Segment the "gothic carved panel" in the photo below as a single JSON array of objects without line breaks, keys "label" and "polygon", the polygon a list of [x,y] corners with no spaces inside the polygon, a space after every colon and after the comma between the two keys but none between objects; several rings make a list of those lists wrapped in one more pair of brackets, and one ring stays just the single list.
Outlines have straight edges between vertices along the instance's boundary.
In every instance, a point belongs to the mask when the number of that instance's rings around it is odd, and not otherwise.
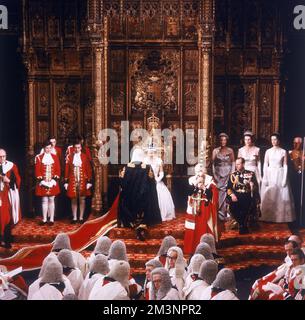
[{"label": "gothic carved panel", "polygon": [[115,76],[120,76],[120,77],[125,73],[126,65],[125,51],[123,50],[111,50],[110,59],[110,71],[111,71],[110,75],[112,79],[115,78],[117,77]]},{"label": "gothic carved panel", "polygon": [[216,28],[215,39],[217,43],[217,46],[225,46],[226,41],[227,25],[228,14],[227,9],[226,0],[217,0],[216,3],[215,17],[216,19]]},{"label": "gothic carved panel", "polygon": [[66,50],[64,54],[65,54],[65,65],[68,71],[69,70],[79,70],[80,68],[79,52],[74,50]]},{"label": "gothic carved panel", "polygon": [[50,96],[49,87],[49,83],[47,82],[40,82],[36,85],[38,85],[38,92],[37,115],[40,116],[49,116]]},{"label": "gothic carved panel", "polygon": [[272,45],[275,43],[276,39],[276,21],[277,15],[276,8],[276,4],[270,1],[264,1],[262,4],[262,45]]},{"label": "gothic carved panel", "polygon": [[86,142],[89,143],[92,136],[93,129],[92,126],[92,118],[94,102],[94,96],[90,81],[89,81],[85,83],[84,84],[82,89],[83,93],[82,103],[83,113],[83,132],[86,137]]},{"label": "gothic carved panel", "polygon": [[123,8],[120,1],[109,0],[104,2],[104,11],[105,15],[109,17],[110,25],[110,39],[120,39],[124,37],[125,31],[125,27],[123,13]]},{"label": "gothic carved panel", "polygon": [[271,117],[272,113],[273,99],[273,84],[271,83],[261,83],[260,86],[260,90],[259,109],[259,116],[262,117]]},{"label": "gothic carved panel", "polygon": [[214,89],[215,87],[214,101],[213,116],[217,118],[221,118],[222,122],[224,120],[225,102],[225,98],[226,88],[224,83],[215,83]]},{"label": "gothic carved panel", "polygon": [[51,64],[51,69],[55,71],[63,70],[65,69],[64,58],[64,53],[65,52],[57,50],[59,51],[55,51],[50,54]]},{"label": "gothic carved panel", "polygon": [[198,36],[197,29],[198,20],[200,8],[200,1],[192,0],[194,1],[183,1],[183,10],[182,8],[183,14],[182,13],[183,19],[182,18],[183,23],[183,29],[182,27],[183,34],[183,38],[187,39],[196,40]]},{"label": "gothic carved panel", "polygon": [[249,50],[244,52],[244,72],[248,74],[258,73],[258,66],[257,62],[258,56],[258,52],[255,50]]},{"label": "gothic carved panel", "polygon": [[76,3],[74,0],[70,1],[65,1],[64,4],[64,35],[66,39],[74,39],[76,35],[77,29],[77,25],[76,18],[77,14]]},{"label": "gothic carved panel", "polygon": [[55,86],[56,112],[56,119],[57,137],[60,143],[66,143],[67,139],[70,139],[80,132],[79,124],[80,118],[80,87],[79,83],[56,83]]},{"label": "gothic carved panel", "polygon": [[255,109],[256,90],[254,84],[232,84],[230,87],[230,96],[231,106],[230,113],[231,117],[230,122],[231,134],[231,138],[233,142],[238,143],[244,131],[248,129],[253,129],[255,124],[253,117],[253,113]]},{"label": "gothic carved panel", "polygon": [[125,105],[125,94],[126,90],[125,83],[121,82],[112,82],[110,86],[110,95],[111,99],[110,103],[111,113],[113,115],[122,116],[124,115]]},{"label": "gothic carved panel", "polygon": [[44,22],[44,9],[41,5],[40,1],[31,1],[29,10],[31,19],[31,33],[33,40],[42,40],[44,37],[44,27],[45,29]]},{"label": "gothic carved panel", "polygon": [[243,23],[241,23],[241,20],[244,16],[242,0],[233,0],[235,1],[230,1],[230,10],[231,28],[230,32],[231,40],[231,44],[234,46],[242,46],[243,44],[243,40],[244,32]]},{"label": "gothic carved panel", "polygon": [[180,35],[180,16],[179,12],[180,6],[179,1],[165,1],[163,2],[162,3],[162,15],[164,16],[165,22],[165,37],[168,38],[178,38]]},{"label": "gothic carved panel", "polygon": [[226,94],[226,87],[225,83],[215,83],[214,88],[214,95],[213,116],[214,137],[221,132],[226,131],[225,128],[225,114]]},{"label": "gothic carved panel", "polygon": [[214,70],[216,75],[223,75],[226,73],[227,55],[223,48],[219,50],[217,50],[215,55],[214,62]]},{"label": "gothic carved panel", "polygon": [[188,82],[184,84],[184,91],[183,89],[184,97],[184,107],[185,115],[192,116],[197,115],[198,110],[197,107],[198,87],[198,83],[196,82]]},{"label": "gothic carved panel", "polygon": [[257,46],[258,44],[259,30],[259,7],[258,2],[251,0],[246,0],[245,2],[246,20],[246,44],[250,46]]},{"label": "gothic carved panel", "polygon": [[161,13],[161,2],[159,1],[150,1],[144,0],[142,3],[142,14],[144,22],[144,34],[145,38],[152,39],[161,39],[163,34],[163,32],[162,19],[160,19]]},{"label": "gothic carved panel", "polygon": [[48,17],[47,24],[47,28],[49,41],[56,41],[60,39],[60,7],[54,2],[50,1],[48,2],[47,3],[47,13]]},{"label": "gothic carved panel", "polygon": [[185,50],[184,53],[184,75],[189,74],[193,75],[198,76],[199,67],[198,65],[199,61],[198,54],[198,50]]},{"label": "gothic carved panel", "polygon": [[48,54],[45,50],[37,49],[36,52],[36,64],[38,69],[44,69],[48,68],[49,64],[49,59]]},{"label": "gothic carved panel", "polygon": [[131,106],[133,111],[137,112],[145,110],[163,110],[167,112],[174,113],[178,112],[178,90],[180,67],[180,50],[143,50],[141,51],[131,51],[129,56],[131,89]]},{"label": "gothic carved panel", "polygon": [[228,68],[228,72],[234,74],[239,74],[243,72],[243,52],[238,50],[231,50],[229,55]]},{"label": "gothic carved panel", "polygon": [[50,133],[49,128],[49,122],[47,121],[38,121],[38,129],[37,134],[36,141],[38,144],[42,144],[43,142],[47,140]]}]

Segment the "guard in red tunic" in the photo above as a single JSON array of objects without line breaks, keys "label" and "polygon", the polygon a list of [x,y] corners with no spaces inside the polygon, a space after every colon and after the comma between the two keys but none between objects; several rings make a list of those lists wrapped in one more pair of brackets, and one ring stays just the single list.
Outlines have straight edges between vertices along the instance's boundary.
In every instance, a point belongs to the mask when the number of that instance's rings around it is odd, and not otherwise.
[{"label": "guard in red tunic", "polygon": [[[51,153],[56,156],[57,156],[61,165],[62,162],[62,148],[58,147],[57,145],[57,141],[55,137],[56,136],[50,136],[48,139],[48,140],[51,144]],[[44,152],[44,148],[42,148],[40,154],[43,154]]]},{"label": "guard in red tunic", "polygon": [[6,160],[6,151],[0,148],[0,234],[1,246],[4,246],[6,248],[11,248],[11,228],[12,224],[17,224],[21,217],[19,193],[20,186],[21,180],[17,166],[13,163]]},{"label": "guard in red tunic", "polygon": [[37,182],[35,190],[35,195],[41,198],[42,204],[42,213],[43,219],[41,223],[43,225],[47,224],[49,216],[49,225],[54,225],[55,207],[55,198],[60,192],[59,182],[61,169],[60,168],[60,164],[58,156],[54,155],[52,152],[52,143],[48,140],[44,145],[44,153],[40,154],[35,157],[35,175]]},{"label": "guard in red tunic", "polygon": [[201,236],[206,233],[209,233],[213,235],[216,241],[218,241],[218,226],[217,222],[218,202],[218,190],[214,182],[212,177],[202,172],[196,180],[190,178],[191,189],[188,201],[188,205],[187,216],[185,222],[184,252],[186,254],[193,254],[197,246],[200,242]]},{"label": "guard in red tunic", "polygon": [[73,145],[74,152],[69,154],[66,159],[65,172],[65,184],[64,186],[67,192],[67,196],[71,199],[71,203],[73,216],[72,224],[77,222],[77,216],[78,204],[79,202],[80,217],[79,219],[82,224],[84,220],[85,202],[86,197],[91,195],[92,181],[92,171],[90,162],[86,154],[82,152],[82,144],[78,142]]},{"label": "guard in red tunic", "polygon": [[[75,141],[76,141],[82,145],[82,152],[85,153],[88,158],[91,164],[92,158],[92,157],[90,149],[85,145],[85,141],[84,137],[80,135],[80,136],[77,137]],[[71,145],[67,147],[66,154],[65,153],[66,159],[71,155],[71,154],[75,152],[74,147],[74,145]]]}]

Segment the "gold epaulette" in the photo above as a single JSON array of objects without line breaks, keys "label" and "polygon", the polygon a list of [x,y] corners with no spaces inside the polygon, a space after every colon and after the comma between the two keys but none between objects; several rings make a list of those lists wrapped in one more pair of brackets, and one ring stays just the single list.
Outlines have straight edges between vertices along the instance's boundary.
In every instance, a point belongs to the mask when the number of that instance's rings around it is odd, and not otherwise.
[{"label": "gold epaulette", "polygon": [[228,196],[232,196],[230,195],[234,192],[230,189],[228,189],[227,192]]}]

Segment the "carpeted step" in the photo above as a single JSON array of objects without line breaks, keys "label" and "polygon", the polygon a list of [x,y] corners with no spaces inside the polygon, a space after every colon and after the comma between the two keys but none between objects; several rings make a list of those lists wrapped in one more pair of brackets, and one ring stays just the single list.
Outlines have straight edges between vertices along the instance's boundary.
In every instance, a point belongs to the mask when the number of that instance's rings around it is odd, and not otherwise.
[{"label": "carpeted step", "polygon": [[[183,239],[184,237],[184,227],[182,228],[180,227],[164,228],[160,226],[159,230],[155,228],[153,229],[148,229],[147,236],[147,240],[156,239],[162,239],[166,236],[170,235],[177,239]],[[123,228],[115,228],[111,230],[109,234],[110,238],[119,238],[124,240],[129,239],[134,239],[135,237],[135,231],[131,229]]]},{"label": "carpeted step", "polygon": [[283,263],[283,261],[282,260],[272,259],[268,260],[264,259],[254,259],[252,260],[227,264],[226,267],[231,269],[235,271],[247,269],[253,267],[259,267],[263,266],[274,267],[275,269]]},{"label": "carpeted step", "polygon": [[[118,240],[122,240],[126,244],[127,252],[129,253],[150,254],[154,254],[156,255],[161,245],[162,241],[162,239],[150,239],[145,241],[141,241],[134,239],[112,239],[113,241]],[[177,239],[177,245],[183,249],[183,247],[184,241],[181,239]]]},{"label": "carpeted step", "polygon": [[251,261],[255,259],[263,259],[268,261],[271,260],[280,260],[282,261],[285,257],[285,253],[282,246],[273,245],[268,246],[254,245],[239,245],[241,246],[236,246],[224,249],[218,249],[218,253],[225,258],[226,264],[241,262],[247,261],[247,260]]},{"label": "carpeted step", "polygon": [[33,219],[25,218],[23,219],[13,228],[12,233],[14,240],[14,242],[19,243],[40,243],[40,244],[44,243],[48,243],[52,242],[58,233],[63,232],[71,232],[77,230],[80,226],[80,224],[70,224],[71,221],[66,219],[64,220],[55,221],[55,224],[52,226],[40,226],[39,223],[42,220],[38,217]]}]

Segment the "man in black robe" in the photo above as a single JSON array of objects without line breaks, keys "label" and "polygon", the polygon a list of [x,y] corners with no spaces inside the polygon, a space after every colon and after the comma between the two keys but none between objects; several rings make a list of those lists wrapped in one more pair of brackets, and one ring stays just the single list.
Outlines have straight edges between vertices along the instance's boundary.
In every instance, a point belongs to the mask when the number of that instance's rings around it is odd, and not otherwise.
[{"label": "man in black robe", "polygon": [[136,230],[137,239],[145,240],[145,232],[148,226],[154,225],[162,222],[160,210],[158,204],[158,199],[155,180],[151,166],[144,163],[144,152],[140,149],[135,149],[132,156],[131,162],[124,168],[120,174],[121,191],[120,195],[118,215],[118,219],[120,227],[128,227],[135,228]]}]

